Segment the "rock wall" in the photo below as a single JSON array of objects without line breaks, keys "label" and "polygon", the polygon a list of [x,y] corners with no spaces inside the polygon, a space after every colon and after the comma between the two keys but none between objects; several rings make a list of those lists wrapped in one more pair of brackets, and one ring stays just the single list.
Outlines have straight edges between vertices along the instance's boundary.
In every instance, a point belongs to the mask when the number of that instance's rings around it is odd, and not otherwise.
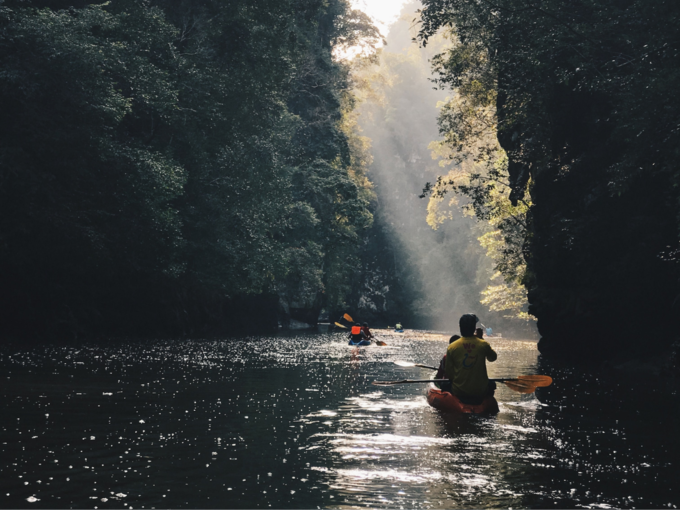
[{"label": "rock wall", "polygon": [[[521,188],[530,174],[533,180],[530,190],[533,205],[529,219],[529,230],[525,248],[528,270],[526,281],[531,313],[537,317],[540,336],[539,350],[544,354],[588,361],[621,356],[644,357],[678,337],[680,326],[678,264],[662,260],[661,253],[678,242],[673,188],[667,174],[640,173],[625,188],[614,189],[612,171],[620,157],[621,147],[611,141],[610,134],[616,127],[609,122],[608,110],[612,108],[605,97],[576,93],[556,87],[549,98],[546,116],[553,120],[546,138],[550,140],[548,158],[511,165],[511,179]],[[500,140],[508,153],[517,153],[521,139],[501,132]]]}]

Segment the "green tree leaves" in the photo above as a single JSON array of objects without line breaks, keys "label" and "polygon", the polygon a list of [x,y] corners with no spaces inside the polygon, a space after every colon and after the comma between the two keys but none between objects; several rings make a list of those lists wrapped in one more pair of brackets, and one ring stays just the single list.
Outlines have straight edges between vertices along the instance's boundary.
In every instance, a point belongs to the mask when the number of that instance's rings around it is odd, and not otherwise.
[{"label": "green tree leaves", "polygon": [[[677,124],[680,102],[670,88],[677,86],[680,45],[676,24],[680,16],[679,5],[664,0],[613,2],[597,0],[582,2],[518,0],[425,0],[420,38],[425,41],[444,26],[456,35],[458,46],[435,60],[441,83],[455,87],[464,98],[441,118],[449,147],[459,158],[471,156],[482,162],[489,152],[480,149],[480,132],[473,129],[487,97],[495,118],[493,130],[508,159],[507,170],[508,200],[513,207],[521,207],[524,196],[530,194],[521,246],[508,242],[508,261],[520,252],[528,265],[522,283],[527,287],[532,312],[542,323],[542,333],[567,347],[575,335],[584,341],[615,335],[633,344],[633,330],[642,330],[645,315],[658,317],[671,330],[677,327],[678,270],[671,261],[662,264],[662,253],[677,246],[680,221],[677,164]],[[478,172],[478,182],[456,188],[470,195],[479,213],[494,211],[494,195],[485,191],[485,172]],[[623,315],[634,318],[614,331],[610,324]],[[642,304],[636,296],[649,295]]]},{"label": "green tree leaves", "polygon": [[2,299],[24,314],[37,295],[46,297],[36,309],[48,325],[64,320],[69,330],[110,329],[118,312],[143,319],[143,307],[160,317],[167,313],[176,332],[187,324],[214,319],[214,305],[239,295],[271,293],[291,280],[316,297],[327,290],[342,299],[341,275],[346,274],[360,232],[370,221],[360,167],[353,157],[342,117],[352,110],[347,65],[332,60],[333,47],[376,37],[376,30],[344,0],[312,1],[219,2],[195,0],[160,3],[125,1],[54,11],[38,1],[0,6],[0,105],[6,120],[0,128],[0,266],[4,276]]}]

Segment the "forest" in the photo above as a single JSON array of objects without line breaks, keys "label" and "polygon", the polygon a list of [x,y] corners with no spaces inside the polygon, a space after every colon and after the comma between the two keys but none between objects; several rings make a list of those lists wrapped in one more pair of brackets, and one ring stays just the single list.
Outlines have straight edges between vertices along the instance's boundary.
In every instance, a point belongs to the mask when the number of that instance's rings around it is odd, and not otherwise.
[{"label": "forest", "polygon": [[[680,68],[679,6],[670,1],[432,0],[408,4],[385,42],[369,17],[346,0],[227,0],[113,1],[97,5],[80,0],[5,0],[0,6],[0,294],[2,337],[203,336],[275,330],[293,320],[314,325],[322,315],[329,321],[350,309],[381,325],[408,320],[412,327],[450,328],[453,311],[480,310],[512,330],[528,332],[537,320],[541,353],[581,359],[608,357],[616,350],[637,351],[641,337],[654,335],[667,347],[680,335],[680,173],[677,164],[680,101],[673,92]],[[353,59],[341,57],[351,48],[363,50]],[[428,117],[439,119],[433,130]]]},{"label": "forest", "polygon": [[16,0],[0,4],[0,103],[4,119],[0,133],[0,316],[4,335],[195,335],[251,329],[276,330],[279,296],[291,296],[293,304],[304,310],[336,306],[343,298],[363,233],[372,222],[364,149],[347,119],[354,106],[349,66],[333,58],[333,51],[359,44],[374,44],[380,36],[367,17],[344,0],[239,1],[183,0],[168,2],[117,1],[105,3]]}]

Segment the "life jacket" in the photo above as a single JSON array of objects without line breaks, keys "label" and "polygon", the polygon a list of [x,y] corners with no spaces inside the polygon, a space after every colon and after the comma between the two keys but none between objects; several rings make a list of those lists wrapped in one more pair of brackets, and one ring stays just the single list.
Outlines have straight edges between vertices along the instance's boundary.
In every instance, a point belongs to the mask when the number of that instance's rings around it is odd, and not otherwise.
[{"label": "life jacket", "polygon": [[359,326],[352,326],[351,333],[353,335],[360,335],[361,333],[361,327]]}]

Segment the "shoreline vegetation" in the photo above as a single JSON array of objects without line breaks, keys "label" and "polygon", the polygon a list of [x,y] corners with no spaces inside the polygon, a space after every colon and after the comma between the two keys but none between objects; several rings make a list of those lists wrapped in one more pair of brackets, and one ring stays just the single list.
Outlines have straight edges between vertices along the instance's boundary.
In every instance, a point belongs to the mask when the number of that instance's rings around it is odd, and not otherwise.
[{"label": "shoreline vegetation", "polygon": [[222,334],[244,330],[276,331],[280,297],[292,296],[302,308],[337,307],[346,293],[346,283],[355,269],[360,235],[372,222],[370,185],[365,176],[364,147],[346,124],[354,107],[349,65],[332,57],[334,49],[378,42],[380,35],[363,12],[352,10],[347,0],[316,1],[154,2],[119,1],[98,5],[77,1],[9,0],[0,4],[0,105],[4,114],[0,139],[0,318],[3,336],[76,337],[101,334],[178,335]]}]

